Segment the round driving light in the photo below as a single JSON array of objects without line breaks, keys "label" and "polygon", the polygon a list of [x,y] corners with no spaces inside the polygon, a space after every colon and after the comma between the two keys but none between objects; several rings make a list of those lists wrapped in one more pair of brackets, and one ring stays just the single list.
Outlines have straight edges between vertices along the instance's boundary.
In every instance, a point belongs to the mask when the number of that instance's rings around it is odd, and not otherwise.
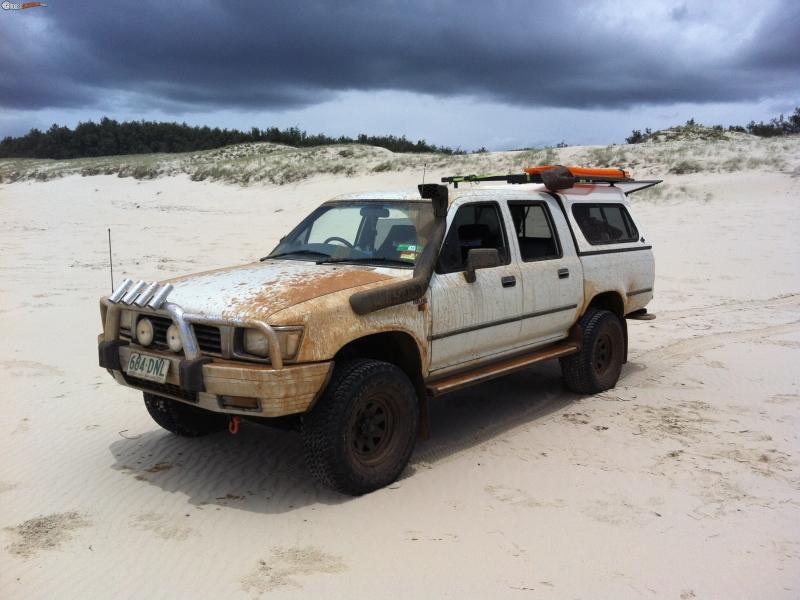
[{"label": "round driving light", "polygon": [[166,333],[167,343],[170,350],[176,353],[182,350],[182,341],[179,332],[178,328],[175,324],[171,324],[168,329]]},{"label": "round driving light", "polygon": [[152,322],[147,318],[143,318],[138,320],[136,327],[136,338],[139,344],[144,346],[148,346],[153,342],[154,332]]}]

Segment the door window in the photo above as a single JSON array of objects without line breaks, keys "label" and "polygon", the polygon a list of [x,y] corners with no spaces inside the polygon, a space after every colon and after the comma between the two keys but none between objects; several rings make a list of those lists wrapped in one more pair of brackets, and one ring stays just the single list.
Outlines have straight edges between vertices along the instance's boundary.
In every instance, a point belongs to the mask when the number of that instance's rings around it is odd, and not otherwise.
[{"label": "door window", "polygon": [[512,217],[522,260],[526,262],[541,260],[560,258],[562,254],[558,238],[555,232],[549,211],[543,203],[537,202],[509,202],[509,207]]},{"label": "door window", "polygon": [[509,264],[509,255],[503,223],[498,204],[492,202],[468,204],[460,207],[455,214],[441,251],[437,271],[441,274],[462,271],[466,269],[466,260],[468,251],[473,248],[496,248],[500,255],[502,264]]}]

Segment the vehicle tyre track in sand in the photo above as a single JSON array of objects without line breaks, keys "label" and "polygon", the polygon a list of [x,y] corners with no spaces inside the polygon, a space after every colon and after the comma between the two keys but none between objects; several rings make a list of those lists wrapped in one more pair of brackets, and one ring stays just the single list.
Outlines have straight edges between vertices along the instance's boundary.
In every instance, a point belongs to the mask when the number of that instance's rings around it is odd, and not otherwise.
[{"label": "vehicle tyre track in sand", "polygon": [[684,309],[660,311],[656,314],[659,321],[675,320],[692,317],[710,316],[729,312],[746,311],[753,308],[762,309],[800,308],[800,293],[787,293],[765,299],[735,300],[709,305],[703,305]]},{"label": "vehicle tyre track in sand", "polygon": [[726,331],[677,341],[636,355],[631,358],[646,363],[646,368],[640,371],[623,375],[624,388],[638,386],[691,359],[695,358],[703,352],[721,347],[733,343],[744,342],[794,332],[800,330],[800,319],[788,323],[738,331]]},{"label": "vehicle tyre track in sand", "polygon": [[[591,399],[596,396],[579,396],[564,390],[560,379],[552,380],[539,377],[539,386],[534,393],[536,401],[523,408],[505,407],[501,409],[510,414],[504,416],[489,415],[484,419],[481,427],[470,430],[464,435],[447,441],[447,432],[437,432],[435,425],[431,441],[420,445],[412,458],[412,466],[426,468],[428,464],[456,458],[464,452],[482,445],[501,441],[511,435],[534,425],[537,419],[558,411],[581,399]],[[790,333],[800,330],[800,319],[785,323],[763,326],[741,330],[728,330],[681,339],[652,349],[631,354],[631,362],[639,362],[646,366],[640,371],[624,370],[618,386],[621,390],[643,386],[647,382],[709,350],[734,343],[743,342]],[[788,294],[761,301],[732,302],[703,308],[675,311],[669,314],[669,320],[702,316],[712,316],[733,311],[740,312],[750,312],[779,311],[783,309],[800,308],[800,294]],[[514,395],[511,391],[499,395],[494,390],[490,396],[507,398]],[[458,407],[448,407],[448,411],[458,411]],[[487,384],[496,387],[498,382]],[[468,394],[469,390],[455,395]],[[480,390],[483,386],[478,386],[473,390]],[[449,402],[447,398],[438,402]],[[494,402],[486,398],[487,403]]]}]

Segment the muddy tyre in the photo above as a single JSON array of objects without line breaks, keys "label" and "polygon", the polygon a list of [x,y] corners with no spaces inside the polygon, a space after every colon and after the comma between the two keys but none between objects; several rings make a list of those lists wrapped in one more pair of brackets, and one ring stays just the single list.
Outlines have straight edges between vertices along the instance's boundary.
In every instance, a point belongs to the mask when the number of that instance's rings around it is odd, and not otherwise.
[{"label": "muddy tyre", "polygon": [[205,410],[167,398],[151,394],[144,393],[144,401],[148,412],[155,422],[163,428],[177,435],[185,437],[197,437],[223,430],[227,425],[227,420],[225,416]]},{"label": "muddy tyre", "polygon": [[312,475],[322,483],[344,494],[361,495],[383,487],[395,481],[407,464],[413,449],[417,433],[419,410],[415,389],[405,373],[391,363],[368,359],[355,359],[336,365],[333,375],[323,395],[309,413],[304,417],[301,429],[307,464]]},{"label": "muddy tyre", "polygon": [[582,348],[580,352],[564,357],[560,359],[563,377],[567,386],[571,391],[582,394],[594,394],[613,388],[619,379],[624,356],[624,336],[622,326],[618,318],[614,313],[604,310],[588,309],[579,322],[582,332]]}]

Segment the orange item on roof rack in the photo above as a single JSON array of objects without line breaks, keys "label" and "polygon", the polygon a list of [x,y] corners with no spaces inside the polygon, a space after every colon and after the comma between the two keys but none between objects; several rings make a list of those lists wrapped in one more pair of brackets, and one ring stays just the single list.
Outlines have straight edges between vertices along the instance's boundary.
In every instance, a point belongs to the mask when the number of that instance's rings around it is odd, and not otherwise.
[{"label": "orange item on roof rack", "polygon": [[[581,177],[594,178],[601,178],[611,180],[622,180],[631,179],[630,173],[620,168],[590,168],[575,166],[568,166],[567,168],[573,176],[580,179]],[[543,172],[557,167],[559,165],[542,165],[544,166],[528,167],[523,170],[529,174],[540,174]]]}]

